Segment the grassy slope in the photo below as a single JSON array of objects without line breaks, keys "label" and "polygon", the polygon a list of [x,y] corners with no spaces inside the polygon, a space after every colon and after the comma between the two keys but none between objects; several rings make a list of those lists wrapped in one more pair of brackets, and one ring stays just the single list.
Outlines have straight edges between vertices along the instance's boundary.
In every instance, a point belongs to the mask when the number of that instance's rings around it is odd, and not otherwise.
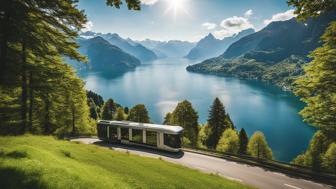
[{"label": "grassy slope", "polygon": [[0,137],[0,186],[4,188],[110,188],[196,188],[250,188],[233,181],[227,180],[215,175],[203,174],[203,173],[157,159],[142,157],[125,153],[118,152],[93,145],[88,145],[56,140],[52,137],[38,136],[23,136],[21,137]]}]

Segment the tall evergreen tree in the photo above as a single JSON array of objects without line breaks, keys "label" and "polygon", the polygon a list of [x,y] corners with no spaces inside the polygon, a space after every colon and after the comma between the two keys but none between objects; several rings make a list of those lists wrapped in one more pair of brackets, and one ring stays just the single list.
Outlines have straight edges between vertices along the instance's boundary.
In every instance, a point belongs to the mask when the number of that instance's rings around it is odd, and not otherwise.
[{"label": "tall evergreen tree", "polygon": [[249,141],[248,137],[244,128],[242,128],[239,133],[239,148],[238,153],[241,154],[247,154],[247,149],[248,141]]},{"label": "tall evergreen tree", "polygon": [[171,125],[172,123],[172,113],[169,112],[165,115],[163,124],[166,125]]},{"label": "tall evergreen tree", "polygon": [[135,106],[129,111],[128,120],[131,121],[143,123],[150,123],[150,118],[148,114],[148,112],[144,104],[139,104]]},{"label": "tall evergreen tree", "polygon": [[217,98],[216,97],[210,109],[209,113],[208,122],[208,126],[210,130],[210,132],[206,143],[208,148],[213,149],[215,149],[222,134],[226,128],[229,128],[227,114],[226,114],[224,106],[221,101]]}]

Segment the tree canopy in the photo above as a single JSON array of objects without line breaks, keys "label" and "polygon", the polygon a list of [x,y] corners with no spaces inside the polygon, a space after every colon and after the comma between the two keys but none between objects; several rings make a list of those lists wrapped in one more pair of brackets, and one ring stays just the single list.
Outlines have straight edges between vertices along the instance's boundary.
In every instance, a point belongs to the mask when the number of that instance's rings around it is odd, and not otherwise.
[{"label": "tree canopy", "polygon": [[185,100],[181,102],[180,102],[172,113],[171,116],[169,123],[172,125],[178,125],[183,127],[184,128],[184,132],[183,133],[185,138],[189,141],[192,146],[196,147],[197,143],[198,133],[198,114],[194,109],[192,105],[189,101]]},{"label": "tree canopy", "polygon": [[144,104],[139,104],[135,106],[129,111],[128,120],[131,121],[143,123],[150,123],[150,118],[148,114],[148,112]]},{"label": "tree canopy", "polygon": [[302,20],[305,20],[310,17],[314,16],[318,16],[328,11],[331,11],[336,9],[336,1],[334,0],[322,0],[324,1],[318,0],[289,0],[287,1],[288,5],[296,7],[295,14],[299,16],[297,17]]},{"label": "tree canopy", "polygon": [[249,141],[248,137],[244,128],[242,128],[239,132],[239,148],[238,153],[241,154],[247,154],[247,149],[248,141]]},{"label": "tree canopy", "polygon": [[273,158],[272,151],[268,145],[266,141],[266,139],[263,133],[258,131],[251,136],[251,137],[248,144],[248,154],[259,159],[271,159]]},{"label": "tree canopy", "polygon": [[223,152],[232,153],[236,154],[238,152],[239,148],[239,139],[238,135],[236,131],[230,128],[224,131],[220,139],[216,148],[217,151]]},{"label": "tree canopy", "polygon": [[321,38],[324,43],[322,47],[317,48],[310,56],[313,60],[304,68],[305,74],[296,81],[296,88],[295,93],[307,104],[301,112],[300,112],[305,121],[317,127],[332,136],[336,137],[336,87],[335,83],[336,79],[336,66],[335,62],[336,58],[336,22],[333,22],[327,29],[325,33]]}]

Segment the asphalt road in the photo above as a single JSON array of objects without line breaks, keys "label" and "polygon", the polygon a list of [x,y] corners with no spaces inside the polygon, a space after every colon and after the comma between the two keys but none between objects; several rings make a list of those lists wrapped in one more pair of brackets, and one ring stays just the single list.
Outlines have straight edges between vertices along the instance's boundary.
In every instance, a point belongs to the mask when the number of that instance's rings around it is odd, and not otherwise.
[{"label": "asphalt road", "polygon": [[335,189],[336,187],[317,183],[312,181],[291,177],[281,173],[269,171],[259,167],[243,164],[214,157],[194,153],[188,152],[184,152],[178,155],[144,148],[140,148],[131,146],[110,144],[102,143],[99,139],[86,138],[72,139],[72,141],[78,141],[87,144],[94,144],[102,146],[111,147],[119,151],[125,151],[142,156],[157,158],[161,157],[162,159],[170,162],[179,164],[208,173],[212,173],[217,174],[226,178],[240,182],[263,189],[325,189],[323,188],[331,189]]}]

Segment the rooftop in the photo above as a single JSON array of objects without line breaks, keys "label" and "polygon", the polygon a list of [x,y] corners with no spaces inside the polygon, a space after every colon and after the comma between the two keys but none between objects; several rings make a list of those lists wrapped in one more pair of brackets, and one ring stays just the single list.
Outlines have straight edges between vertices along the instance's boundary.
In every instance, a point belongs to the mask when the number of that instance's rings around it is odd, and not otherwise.
[{"label": "rooftop", "polygon": [[142,123],[126,121],[113,121],[103,120],[99,120],[98,123],[103,123],[110,124],[127,127],[135,128],[139,128],[143,129],[143,128],[147,129],[151,129],[156,130],[169,132],[174,133],[179,133],[183,131],[183,128],[180,126],[163,125],[157,124]]}]

